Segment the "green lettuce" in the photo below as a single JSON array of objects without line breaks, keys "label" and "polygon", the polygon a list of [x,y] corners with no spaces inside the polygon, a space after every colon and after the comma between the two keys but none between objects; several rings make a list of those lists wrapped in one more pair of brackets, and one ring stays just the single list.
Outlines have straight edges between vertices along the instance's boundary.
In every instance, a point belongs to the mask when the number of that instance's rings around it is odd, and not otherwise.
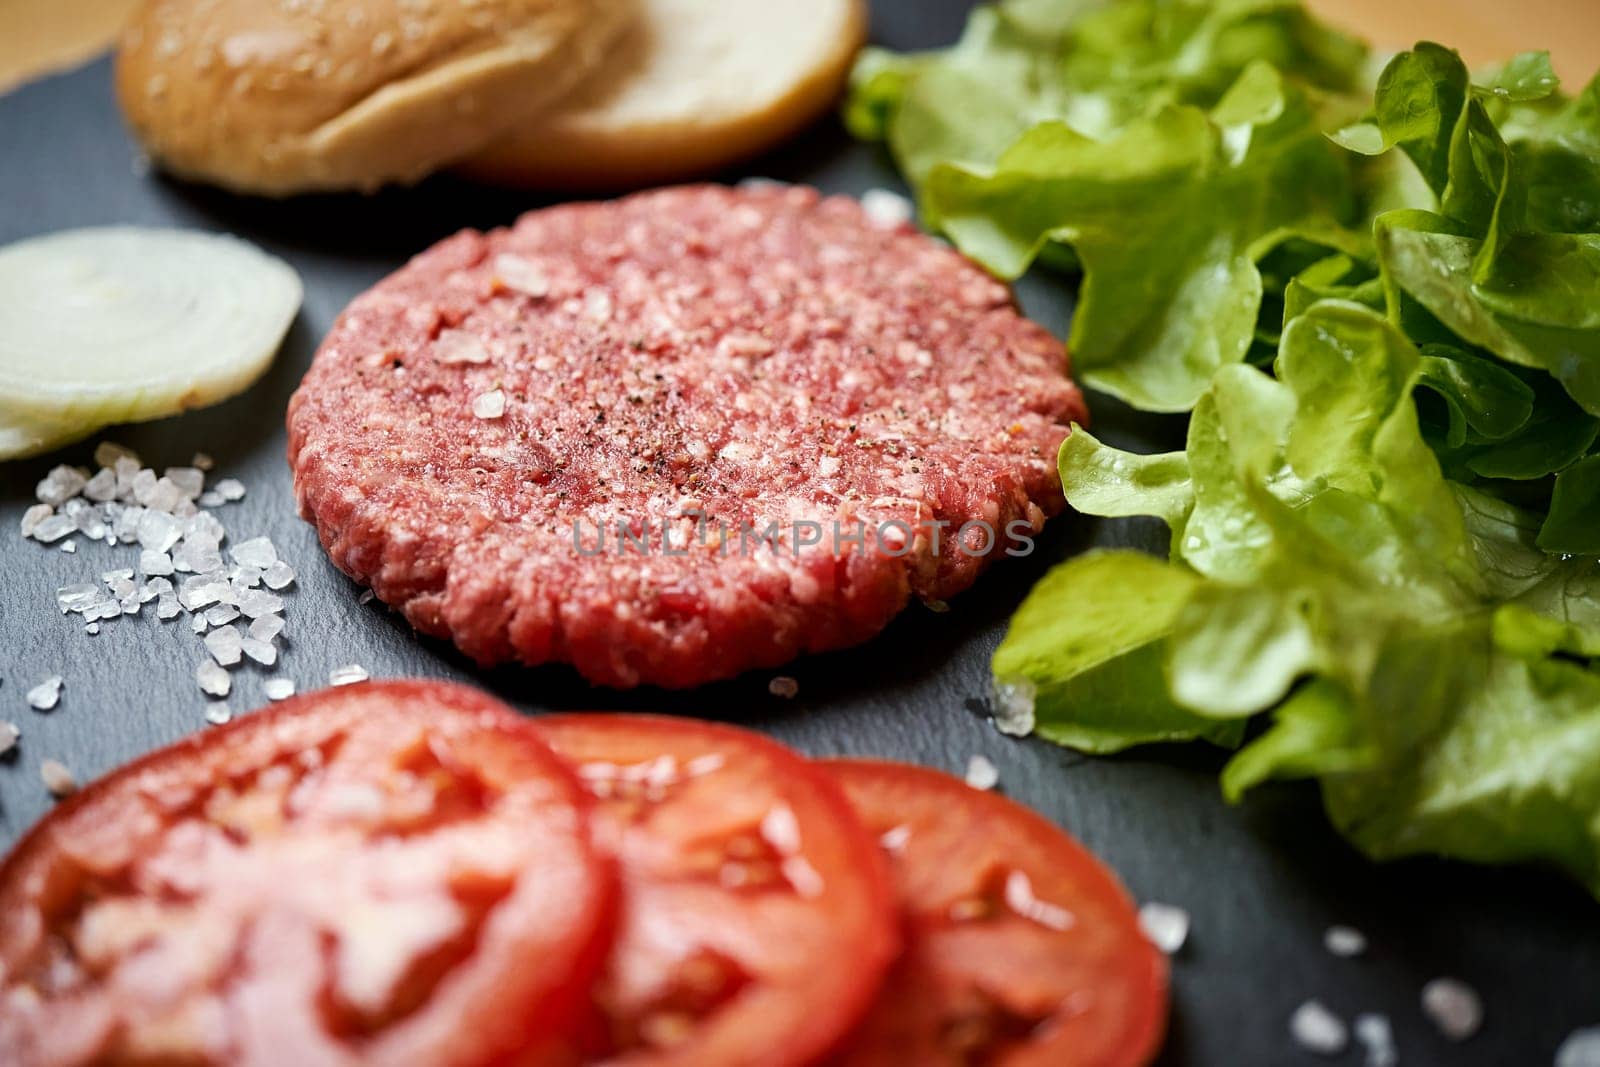
[{"label": "green lettuce", "polygon": [[1368,77],[1366,48],[1317,22],[1291,0],[1127,0],[1100,4],[1013,0],[977,9],[961,42],[950,50],[906,57],[870,51],[858,65],[845,117],[858,136],[885,141],[918,194],[924,220],[1000,276],[1016,277],[1040,256],[1081,269],[1085,277],[1070,341],[1085,381],[1150,410],[1182,411],[1192,407],[1217,367],[1247,359],[1260,327],[1274,335],[1277,318],[1260,321],[1264,299],[1276,311],[1285,279],[1263,278],[1262,261],[1293,240],[1331,250],[1362,250],[1357,166],[1323,136],[1358,113]]},{"label": "green lettuce", "polygon": [[1246,365],[1222,369],[1195,408],[1184,453],[1151,457],[1119,452],[1080,431],[1070,437],[1059,459],[1069,499],[1078,510],[1099,515],[1153,514],[1172,528],[1167,562],[1130,552],[1098,553],[1062,564],[1034,589],[993,658],[997,680],[1033,683],[1041,734],[1095,752],[1153,740],[1197,738],[1235,746],[1255,716],[1270,724],[1232,758],[1222,780],[1230,799],[1271,778],[1311,778],[1319,781],[1331,820],[1359,847],[1378,858],[1433,852],[1479,861],[1536,861],[1563,867],[1600,893],[1600,669],[1588,658],[1600,653],[1600,575],[1592,561],[1560,559],[1536,546],[1537,519],[1502,500],[1449,481],[1422,431],[1413,397],[1427,375],[1428,359],[1384,314],[1360,303],[1325,299],[1289,322],[1272,373]]}]

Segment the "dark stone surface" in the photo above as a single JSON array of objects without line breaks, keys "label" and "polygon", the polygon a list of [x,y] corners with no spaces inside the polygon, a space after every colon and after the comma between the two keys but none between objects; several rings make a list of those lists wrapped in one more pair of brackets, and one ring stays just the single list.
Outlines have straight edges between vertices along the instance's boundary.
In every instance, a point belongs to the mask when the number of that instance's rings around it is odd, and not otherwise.
[{"label": "dark stone surface", "polygon": [[[143,172],[117,117],[105,61],[0,98],[0,243],[63,228],[115,221],[233,231],[290,260],[306,280],[306,305],[272,371],[246,395],[204,412],[109,433],[157,466],[185,463],[198,448],[218,458],[217,476],[240,477],[250,496],[222,514],[235,539],[268,533],[302,576],[288,607],[288,644],[279,671],[309,691],[337,664],[360,662],[375,676],[443,676],[481,684],[526,710],[585,708],[655,709],[748,723],[813,754],[871,754],[959,770],[979,751],[999,765],[1003,791],[1055,818],[1117,869],[1137,897],[1181,904],[1194,914],[1192,941],[1175,962],[1175,1013],[1164,1063],[1269,1064],[1322,1062],[1291,1045],[1285,1021],[1301,1000],[1316,996],[1345,1017],[1376,1010],[1394,1019],[1402,1063],[1545,1064],[1572,1027],[1600,1022],[1600,909],[1579,887],[1543,873],[1416,860],[1376,867],[1356,855],[1329,829],[1312,788],[1265,788],[1239,809],[1223,804],[1214,781],[1221,756],[1201,747],[1152,749],[1122,758],[1089,759],[1042,742],[1004,739],[981,716],[989,656],[1010,613],[1047,566],[1092,544],[1162,548],[1162,530],[1153,524],[1059,519],[1031,559],[1005,563],[943,615],[915,607],[870,646],[795,663],[801,693],[791,702],[768,695],[766,674],[686,693],[592,691],[566,669],[478,671],[443,644],[418,639],[380,604],[357,605],[359,589],[328,565],[309,528],[295,518],[284,454],[283,410],[320,337],[348,300],[415,252],[460,227],[504,224],[540,200],[441,180],[368,199],[324,197],[269,203],[178,184]],[[49,808],[37,764],[56,756],[84,781],[205,726],[193,673],[203,650],[182,619],[162,626],[149,617],[106,624],[97,638],[54,609],[55,588],[137,562],[128,549],[84,544],[75,556],[21,541],[14,532],[37,479],[55,462],[88,462],[93,440],[56,456],[0,466],[0,715],[22,726],[20,750],[0,763],[0,846],[7,847]],[[899,183],[879,153],[851,143],[831,120],[747,170],[850,193]],[[1421,984],[1443,973],[1462,977],[1483,993],[1489,1015],[1483,1033],[1461,1046],[1448,1045],[1419,1014]],[[898,47],[941,45],[959,32],[966,3],[910,0],[877,4],[875,38]],[[1163,450],[1181,445],[1182,420],[1139,416],[1094,396],[1097,432],[1121,446]],[[1064,333],[1072,301],[1065,281],[1035,277],[1021,291],[1029,312]],[[1325,927],[1348,922],[1370,936],[1366,958],[1337,960],[1320,947]],[[59,709],[44,715],[26,708],[23,692],[52,672],[67,678]],[[237,713],[263,706],[262,673],[240,668],[231,703]],[[1354,1048],[1338,1062],[1362,1062]]]}]

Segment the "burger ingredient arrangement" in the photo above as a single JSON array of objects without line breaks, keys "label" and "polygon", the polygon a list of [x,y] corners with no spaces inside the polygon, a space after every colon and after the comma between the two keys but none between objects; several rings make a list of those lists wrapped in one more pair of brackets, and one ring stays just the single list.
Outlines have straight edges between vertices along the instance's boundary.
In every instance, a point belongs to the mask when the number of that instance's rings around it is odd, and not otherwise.
[{"label": "burger ingredient arrangement", "polygon": [[1088,515],[1155,515],[1171,527],[1171,561],[1109,552],[1072,560],[1044,579],[1018,613],[993,665],[1002,693],[1031,706],[1042,736],[1092,752],[1189,737],[1242,748],[1223,775],[1230,798],[1271,777],[1318,778],[1331,819],[1373,857],[1433,852],[1486,862],[1535,861],[1559,865],[1600,893],[1600,598],[1596,575],[1600,392],[1592,380],[1600,336],[1600,80],[1565,98],[1543,54],[1522,55],[1473,82],[1453,51],[1424,43],[1385,64],[1374,95],[1360,90],[1367,56],[1291,4],[1124,4],[1083,13],[1077,6],[1014,2],[979,10],[956,49],[918,57],[870,55],[860,65],[849,115],[859,134],[886,139],[916,185],[926,220],[1001,275],[1016,275],[1037,257],[1084,276],[1071,343],[1086,381],[1151,411],[1192,410],[1186,452],[1148,457],[1124,453],[1075,432],[1059,455],[1068,502]]},{"label": "burger ingredient arrangement", "polygon": [[563,1063],[568,1062],[805,1064],[830,1051],[847,1064],[970,1062],[977,1057],[1023,1063],[1143,1064],[1165,1028],[1166,968],[1113,877],[1061,832],[1020,807],[929,770],[868,762],[809,763],[757,734],[685,720],[598,715],[529,719],[469,689],[435,683],[367,683],[308,695],[144,758],[63,803],[0,867],[0,1046],[17,1062]]}]

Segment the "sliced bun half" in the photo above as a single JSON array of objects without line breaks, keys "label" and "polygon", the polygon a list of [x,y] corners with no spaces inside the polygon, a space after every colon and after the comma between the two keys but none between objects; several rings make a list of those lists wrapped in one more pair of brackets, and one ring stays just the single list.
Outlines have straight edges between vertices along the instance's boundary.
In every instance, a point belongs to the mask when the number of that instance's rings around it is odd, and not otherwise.
[{"label": "sliced bun half", "polygon": [[506,184],[559,189],[622,188],[674,181],[709,173],[774,146],[811,122],[835,101],[866,33],[867,20],[864,0],[641,0],[639,18],[600,68],[567,101],[466,161],[460,169],[472,177]]},{"label": "sliced bun half", "polygon": [[145,0],[124,32],[116,66],[117,91],[125,116],[148,151],[161,165],[182,176],[208,181],[240,191],[278,195],[309,191],[375,188],[388,182],[412,182],[533,119],[595,69],[631,15],[633,0],[164,0]]}]

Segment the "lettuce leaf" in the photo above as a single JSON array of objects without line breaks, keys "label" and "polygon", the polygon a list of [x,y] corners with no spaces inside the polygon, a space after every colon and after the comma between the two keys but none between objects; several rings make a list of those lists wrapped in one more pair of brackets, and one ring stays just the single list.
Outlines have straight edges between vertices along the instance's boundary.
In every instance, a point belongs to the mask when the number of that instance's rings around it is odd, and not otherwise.
[{"label": "lettuce leaf", "polygon": [[918,195],[924,219],[997,274],[1015,278],[1040,256],[1081,269],[1085,278],[1070,340],[1084,380],[1148,410],[1181,411],[1191,408],[1218,367],[1246,360],[1261,328],[1270,344],[1279,316],[1260,322],[1264,299],[1275,312],[1285,279],[1264,282],[1260,261],[1296,238],[1330,250],[1363,251],[1355,163],[1322,136],[1355,116],[1366,92],[1366,48],[1313,20],[1295,0],[1129,0],[1095,3],[1010,0],[975,10],[962,41],[947,51],[906,56],[870,51],[857,66],[845,117],[857,136],[886,141]]},{"label": "lettuce leaf", "polygon": [[[1355,302],[1324,299],[1289,321],[1272,374],[1246,365],[1222,369],[1195,408],[1184,453],[1150,457],[1123,453],[1076,432],[1061,451],[1069,501],[1086,514],[1159,516],[1173,529],[1169,561],[1111,553],[1074,560],[1053,571],[1030,595],[994,657],[996,675],[1036,684],[1041,734],[1095,752],[1158,739],[1201,738],[1228,745],[1257,716],[1272,724],[1234,755],[1222,784],[1233,800],[1269,779],[1310,777],[1319,781],[1331,820],[1360,848],[1377,858],[1432,852],[1485,862],[1535,861],[1562,867],[1600,893],[1600,668],[1600,575],[1593,560],[1563,559],[1540,549],[1537,517],[1500,499],[1450,482],[1423,433],[1414,398],[1433,365],[1383,313]],[[1117,680],[1110,700],[1101,674],[1109,663]]]}]

